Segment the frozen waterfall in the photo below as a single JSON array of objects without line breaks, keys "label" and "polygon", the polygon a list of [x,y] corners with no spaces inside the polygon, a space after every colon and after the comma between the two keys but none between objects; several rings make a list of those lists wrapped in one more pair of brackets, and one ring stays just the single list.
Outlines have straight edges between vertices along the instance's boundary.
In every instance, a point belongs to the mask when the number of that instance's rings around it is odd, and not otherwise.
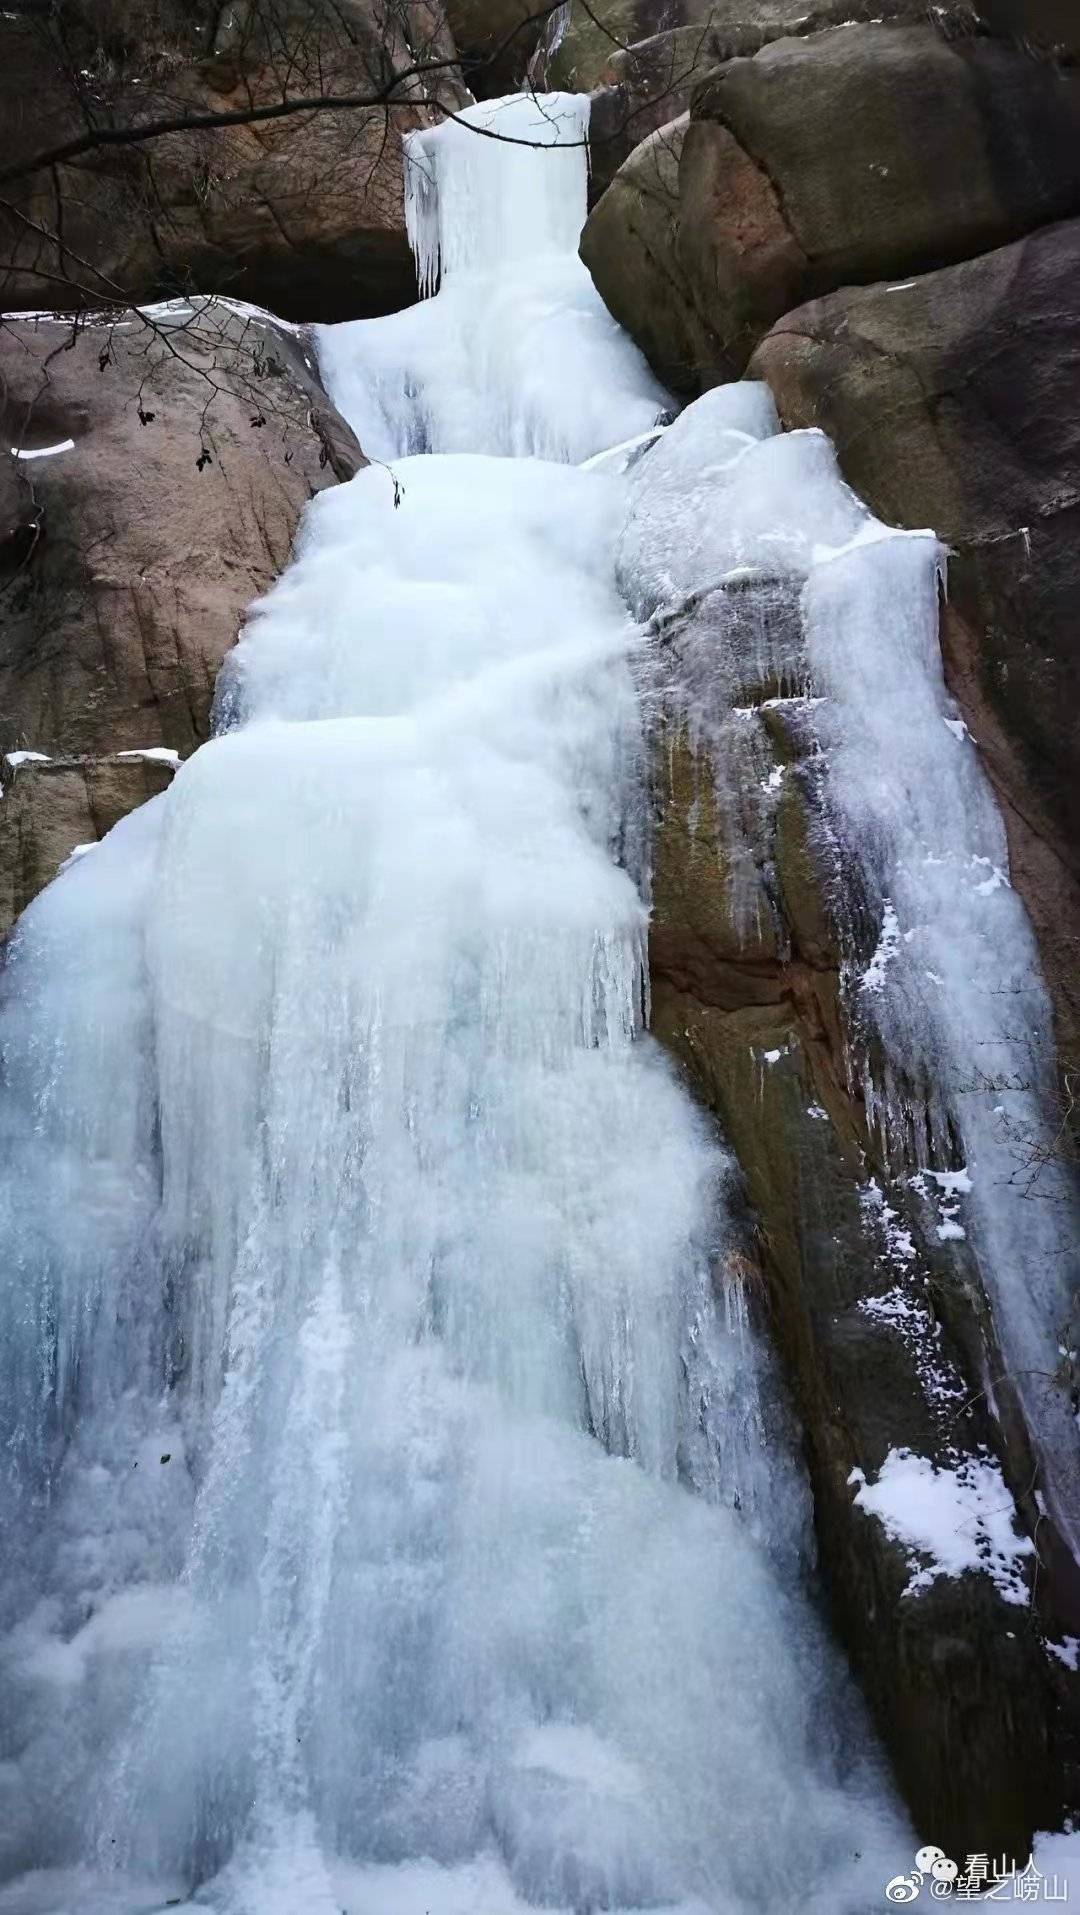
[{"label": "frozen waterfall", "polygon": [[671,401],[605,308],[576,250],[586,211],[588,100],[576,95],[487,101],[436,131],[414,133],[406,142],[407,213],[422,285],[440,288],[435,298],[389,318],[321,329],[320,360],[335,397],[370,457],[387,459],[418,452],[483,452],[577,463],[650,427]]},{"label": "frozen waterfall", "polygon": [[645,459],[581,464],[650,430],[668,400],[600,305],[574,252],[585,201],[584,102],[558,95],[490,103],[409,144],[410,228],[434,296],[406,314],[323,333],[322,363],[375,464],[312,502],[292,565],[247,624],[221,685],[222,732],[24,914],[4,977],[2,1134],[8,1159],[0,1282],[0,1501],[6,1552],[0,1647],[0,1912],[9,1915],[118,1915],[179,1905],[237,1915],[489,1915],[649,1908],[687,1915],[864,1915],[912,1847],[807,1586],[805,1497],[740,1285],[740,1225],[724,1155],[644,1030],[643,743],[633,664],[644,643],[617,583],[643,602],[688,552],[663,553],[662,475],[650,532]]}]

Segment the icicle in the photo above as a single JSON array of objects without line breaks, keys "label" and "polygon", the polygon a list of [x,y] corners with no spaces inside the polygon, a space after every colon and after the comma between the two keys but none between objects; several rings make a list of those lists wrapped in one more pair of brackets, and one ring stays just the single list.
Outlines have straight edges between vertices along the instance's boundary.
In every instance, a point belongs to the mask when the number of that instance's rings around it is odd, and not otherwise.
[{"label": "icicle", "polygon": [[589,99],[554,92],[480,102],[436,128],[418,129],[405,138],[406,223],[424,302],[394,317],[318,329],[320,364],[338,403],[370,455],[387,460],[413,452],[474,450],[579,463],[613,445],[644,436],[673,405],[639,353],[608,315],[576,250],[586,211]]}]

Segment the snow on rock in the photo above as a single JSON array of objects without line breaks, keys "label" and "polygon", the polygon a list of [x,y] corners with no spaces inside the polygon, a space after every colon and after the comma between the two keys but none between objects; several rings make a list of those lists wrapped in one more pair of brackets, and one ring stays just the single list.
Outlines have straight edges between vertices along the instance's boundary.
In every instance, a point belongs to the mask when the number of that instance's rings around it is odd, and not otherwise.
[{"label": "snow on rock", "polygon": [[897,953],[900,941],[899,923],[896,912],[890,900],[886,897],[884,904],[881,931],[875,952],[860,981],[860,989],[867,991],[880,991],[884,988],[887,966]]},{"label": "snow on rock", "polygon": [[888,1203],[875,1177],[871,1177],[860,1189],[860,1203],[864,1213],[879,1225],[884,1241],[885,1255],[888,1261],[904,1265],[914,1260],[916,1253],[910,1232],[901,1224],[897,1210]]},{"label": "snow on rock", "polygon": [[959,1194],[970,1194],[973,1188],[972,1180],[967,1166],[964,1165],[955,1170],[944,1171],[927,1168],[922,1174],[932,1179],[946,1195]]},{"label": "snow on rock", "polygon": [[65,872],[87,855],[97,849],[99,841],[95,840],[75,844],[67,858],[60,867],[60,873]]},{"label": "snow on rock", "polygon": [[1035,1552],[1031,1539],[1017,1534],[1014,1525],[1014,1503],[997,1464],[987,1459],[967,1459],[954,1468],[940,1467],[908,1450],[893,1450],[886,1457],[875,1484],[870,1483],[862,1470],[854,1469],[848,1479],[856,1488],[855,1503],[878,1519],[890,1536],[908,1550],[913,1573],[904,1594],[918,1594],[942,1576],[954,1577],[979,1570],[990,1575],[1005,1601],[1025,1605],[1030,1598],[1022,1561]]},{"label": "snow on rock", "polygon": [[898,1287],[879,1296],[870,1296],[859,1300],[860,1313],[877,1321],[900,1326],[919,1325],[924,1314]]},{"label": "snow on rock", "polygon": [[941,1242],[958,1241],[966,1241],[966,1231],[957,1218],[955,1207],[942,1205],[942,1220],[936,1227],[936,1234]]},{"label": "snow on rock", "polygon": [[[38,752],[25,750],[17,750],[4,755],[4,762],[13,771],[17,771],[21,766],[33,762],[49,762],[47,755]],[[0,797],[3,797],[3,785],[0,783]]]},{"label": "snow on rock", "polygon": [[13,446],[11,450],[12,456],[20,460],[28,461],[53,456],[74,449],[75,443],[73,439],[69,438],[63,441],[47,446],[38,448],[22,448]]},{"label": "snow on rock", "polygon": [[114,755],[121,759],[136,759],[167,764],[175,768],[181,763],[179,751],[161,746],[150,747],[124,750]]}]

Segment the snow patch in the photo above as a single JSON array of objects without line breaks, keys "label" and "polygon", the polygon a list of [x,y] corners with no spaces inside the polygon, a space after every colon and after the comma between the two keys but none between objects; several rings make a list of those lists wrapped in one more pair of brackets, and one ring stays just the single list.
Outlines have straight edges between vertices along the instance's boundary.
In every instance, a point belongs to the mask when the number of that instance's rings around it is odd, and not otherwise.
[{"label": "snow patch", "polygon": [[936,1234],[941,1242],[966,1241],[966,1230],[959,1222],[954,1211],[943,1208],[942,1215],[942,1220],[936,1227]]},{"label": "snow patch", "polygon": [[[921,1174],[934,1180],[946,1195],[961,1194],[970,1194],[974,1187],[966,1164],[955,1170],[943,1171],[926,1168]],[[917,1180],[912,1178],[910,1182],[914,1188]]]},{"label": "snow patch", "polygon": [[81,860],[88,854],[98,849],[100,841],[92,840],[75,845],[59,868],[58,875],[62,874]]},{"label": "snow patch", "polygon": [[181,761],[179,751],[161,746],[123,750],[114,755],[119,759],[137,759],[167,764],[174,768],[178,767]]},{"label": "snow patch", "polygon": [[27,448],[11,447],[12,456],[19,460],[28,461],[55,456],[75,448],[75,441],[70,438],[45,447],[35,448]]},{"label": "snow patch", "polygon": [[857,1487],[854,1503],[879,1520],[888,1535],[909,1550],[912,1574],[904,1595],[916,1595],[940,1579],[980,1571],[989,1574],[1005,1601],[1027,1605],[1029,1594],[1021,1563],[1035,1552],[1031,1539],[1016,1532],[1013,1500],[996,1462],[968,1457],[955,1468],[941,1467],[907,1449],[892,1449],[872,1485],[860,1469],[853,1470],[847,1481]]}]

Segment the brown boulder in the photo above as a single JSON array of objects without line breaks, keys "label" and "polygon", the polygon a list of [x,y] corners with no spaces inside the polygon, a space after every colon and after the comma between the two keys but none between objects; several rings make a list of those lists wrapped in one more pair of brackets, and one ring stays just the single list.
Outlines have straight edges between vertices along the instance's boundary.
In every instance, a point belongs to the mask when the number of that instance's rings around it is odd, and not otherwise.
[{"label": "brown boulder", "polygon": [[[1031,58],[1015,47],[982,37],[947,40],[932,26],[871,24],[775,42],[751,59],[732,60],[696,91],[678,168],[678,205],[671,245],[696,320],[706,320],[709,338],[682,389],[691,390],[740,374],[757,341],[786,310],[838,286],[923,272],[977,254],[1080,209],[1080,75]],[[632,199],[623,192],[608,209],[601,198],[584,231],[581,251],[606,302],[636,338],[663,327],[652,311],[685,297],[637,241],[630,212]]]},{"label": "brown boulder", "polygon": [[[856,20],[926,20],[926,0],[766,0],[723,0],[711,6],[704,0],[610,0],[598,6],[571,5],[568,27],[550,68],[557,84],[594,93],[590,139],[592,157],[591,190],[595,200],[637,143],[687,110],[694,87],[714,68],[737,57],[750,57],[775,39],[807,35]],[[937,15],[939,23],[970,20],[965,0],[956,0]]]},{"label": "brown boulder", "polygon": [[174,768],[166,759],[145,757],[73,758],[18,763],[2,762],[3,794],[0,804],[0,934],[4,933],[31,901],[55,876],[72,854],[98,841],[128,813],[169,786]]},{"label": "brown boulder", "polygon": [[[0,305],[15,310],[134,302],[193,291],[227,293],[271,308],[289,318],[336,319],[393,310],[416,296],[403,218],[400,132],[431,117],[423,102],[437,93],[454,105],[462,99],[448,31],[436,6],[417,0],[387,17],[367,0],[254,0],[224,10],[203,5],[150,18],[135,0],[113,0],[104,17],[85,0],[69,9],[0,17],[0,116],[6,128],[2,197],[12,205],[0,218]],[[429,82],[403,81],[395,108],[321,110],[243,123],[243,115],[307,97],[369,98],[418,61],[440,61]],[[135,144],[112,143],[138,126],[225,114],[240,115],[240,123],[183,130]],[[33,163],[54,149],[84,138],[91,147],[55,165]]]},{"label": "brown boulder", "polygon": [[833,437],[847,478],[882,519],[906,526],[932,525],[953,549],[943,636],[947,674],[997,790],[1009,834],[1012,875],[1033,920],[1056,1003],[1063,1059],[1074,1067],[1080,1056],[1080,437],[1076,376],[1080,358],[1080,222],[1071,222],[898,288],[881,285],[839,292],[787,315],[757,350],[750,372],[769,381],[786,424],[819,424]]},{"label": "brown boulder", "polygon": [[[267,318],[210,301],[140,320],[80,327],[61,319],[11,322],[0,331],[5,441],[24,456],[5,457],[0,567],[4,617],[0,653],[0,752],[26,749],[67,757],[163,745],[186,754],[207,736],[214,678],[249,605],[287,561],[300,513],[313,492],[356,469],[363,455],[322,391],[300,338]],[[23,845],[34,835],[22,814],[40,792],[58,818],[61,802],[77,822],[41,826],[42,852],[8,851],[21,871],[43,871],[89,834],[80,818],[106,815],[105,799],[82,791],[84,773],[23,766],[14,783],[19,802],[0,801],[0,838],[13,831]],[[70,447],[37,458],[24,455],[69,442]],[[125,790],[133,792],[141,774],[127,770]],[[28,878],[10,894],[26,899]]]},{"label": "brown boulder", "polygon": [[[571,0],[569,20],[554,64],[560,83],[585,91],[634,73],[637,56],[655,81],[687,85],[692,74],[700,77],[708,64],[754,53],[774,39],[807,34],[854,21],[901,18],[914,21],[926,18],[925,0],[802,0],[687,0],[604,0],[584,6]],[[942,12],[968,18],[973,10],[960,0]],[[669,106],[665,119],[678,111]]]},{"label": "brown boulder", "polygon": [[698,367],[714,358],[718,346],[706,312],[699,306],[695,285],[682,266],[679,245],[679,163],[689,119],[686,114],[648,135],[620,168],[589,218],[581,242],[581,257],[604,289],[605,300],[631,334],[663,382],[674,391],[692,389]]}]

